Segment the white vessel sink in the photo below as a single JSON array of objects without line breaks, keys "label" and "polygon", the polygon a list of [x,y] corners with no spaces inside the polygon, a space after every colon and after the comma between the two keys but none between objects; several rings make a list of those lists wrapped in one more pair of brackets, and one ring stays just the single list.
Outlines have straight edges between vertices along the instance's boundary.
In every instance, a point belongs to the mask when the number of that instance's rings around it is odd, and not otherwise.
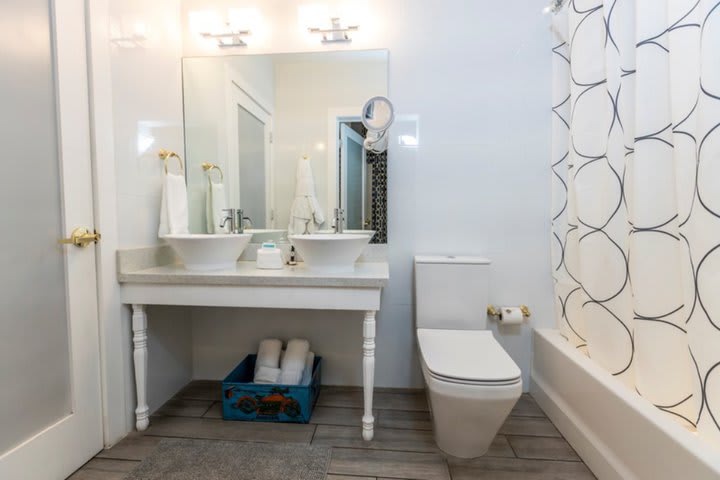
[{"label": "white vessel sink", "polygon": [[323,234],[293,235],[287,236],[291,243],[295,246],[306,265],[310,270],[328,273],[340,273],[353,272],[355,268],[355,263],[372,237],[369,233],[344,233],[342,234]]},{"label": "white vessel sink", "polygon": [[168,234],[163,237],[182,260],[186,270],[207,271],[234,268],[238,258],[250,241],[252,234]]},{"label": "white vessel sink", "polygon": [[[372,238],[376,232],[373,230],[362,230],[348,229],[344,229],[343,234],[357,234],[368,235]],[[322,229],[317,231],[314,233],[321,234],[333,234],[335,233],[334,229]]]},{"label": "white vessel sink", "polygon": [[244,233],[252,234],[252,243],[261,243],[271,241],[277,243],[287,236],[287,230],[279,229],[248,229],[244,229]]}]

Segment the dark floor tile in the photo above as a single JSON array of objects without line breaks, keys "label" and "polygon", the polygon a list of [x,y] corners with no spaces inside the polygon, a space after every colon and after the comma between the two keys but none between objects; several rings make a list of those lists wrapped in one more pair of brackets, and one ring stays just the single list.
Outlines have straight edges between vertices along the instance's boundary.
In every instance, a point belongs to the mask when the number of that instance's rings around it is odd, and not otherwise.
[{"label": "dark floor tile", "polygon": [[509,416],[498,433],[509,435],[536,436],[557,437],[562,437],[550,420],[545,418],[529,417],[519,417]]},{"label": "dark floor tile", "polygon": [[315,427],[314,425],[231,421],[226,421],[214,419],[183,417],[153,417],[149,427],[145,434],[157,436],[209,439],[262,442],[310,443]]},{"label": "dark floor tile", "polygon": [[[426,398],[423,392],[413,392],[409,393],[398,393],[376,392],[374,395],[373,407],[381,409],[416,411],[427,411],[428,409]],[[363,399],[363,394],[361,390],[350,390],[334,387],[323,388],[319,397],[318,402],[319,407],[320,406],[354,408],[363,408],[364,404]]]},{"label": "dark floor tile", "polygon": [[177,398],[195,400],[199,400],[222,401],[222,393],[221,382],[219,381],[200,380],[191,382],[179,392],[175,397]]},{"label": "dark floor tile", "polygon": [[368,442],[362,439],[362,427],[354,427],[323,425],[318,425],[312,443],[314,445],[351,448],[405,451],[414,452],[439,452],[431,432],[427,431],[375,428],[373,440]]},{"label": "dark floor tile", "polygon": [[453,480],[590,480],[596,478],[582,462],[570,462],[539,460],[515,459],[491,457],[482,457],[472,460],[466,460],[448,459]]},{"label": "dark floor tile", "polygon": [[139,461],[143,460],[156,449],[158,444],[163,439],[160,437],[146,436],[139,433],[132,433],[126,437],[111,448],[102,451],[96,455],[96,458],[100,458],[126,460],[132,460]]},{"label": "dark floor tile", "polygon": [[[396,393],[409,394],[424,393],[426,388],[408,388],[386,387],[375,387],[375,393]],[[362,392],[364,387],[352,385],[323,385],[322,390],[330,390],[350,392]]]},{"label": "dark floor tile", "polygon": [[326,476],[326,480],[380,480],[373,477],[369,477],[363,476],[361,477],[357,476],[337,475],[329,474]]},{"label": "dark floor tile", "polygon": [[102,452],[72,476],[71,480],[120,480],[155,449],[162,437],[176,437],[263,442],[309,443],[333,446],[333,455],[327,480],[450,480],[449,462],[454,480],[484,479],[513,480],[581,480],[595,478],[529,395],[522,396],[485,456],[471,460],[456,459],[439,451],[432,435],[432,425],[424,390],[378,389],[374,396],[376,427],[374,441],[366,442],[361,439],[361,422],[363,403],[362,389],[357,387],[323,387],[310,425],[222,421],[221,382],[213,381],[196,381],[189,384],[153,416],[148,432],[132,434],[112,448]]},{"label": "dark floor tile", "polygon": [[159,416],[176,416],[199,417],[203,416],[213,404],[213,400],[197,400],[175,397],[167,402],[152,415]]},{"label": "dark floor tile", "polygon": [[565,439],[561,438],[540,437],[518,436],[510,436],[508,439],[514,451],[519,458],[554,460],[577,461],[582,461]]},{"label": "dark floor tile", "polygon": [[139,463],[138,461],[124,460],[113,459],[93,458],[82,467],[83,470],[93,470],[103,472],[118,472],[125,473],[134,469]]},{"label": "dark floor tile", "polygon": [[502,435],[497,435],[494,439],[488,451],[484,456],[495,457],[502,457],[511,458],[515,457],[515,454],[509,443],[508,438]]},{"label": "dark floor tile", "polygon": [[447,464],[443,456],[433,453],[418,453],[337,448],[333,449],[329,473],[336,474],[418,480],[450,480],[450,477]]},{"label": "dark floor tile", "polygon": [[70,476],[67,480],[123,480],[129,472],[139,465],[140,461],[134,461],[111,459],[93,458],[77,471]]},{"label": "dark floor tile", "polygon": [[[348,426],[361,426],[362,422],[363,410],[358,408],[326,407],[320,406],[316,406],[311,416],[310,423],[314,424]],[[373,412],[377,424],[378,411]]]},{"label": "dark floor tile", "polygon": [[518,401],[509,415],[516,416],[539,417],[546,417],[545,413],[541,409],[532,397],[528,394],[523,394]]},{"label": "dark floor tile", "polygon": [[203,416],[203,418],[223,419],[223,405],[221,401],[219,401],[212,404],[211,406]]},{"label": "dark floor tile", "polygon": [[425,411],[413,411],[391,410],[380,410],[379,415],[376,420],[378,426],[382,427],[421,430],[432,430],[432,422],[429,412]]}]

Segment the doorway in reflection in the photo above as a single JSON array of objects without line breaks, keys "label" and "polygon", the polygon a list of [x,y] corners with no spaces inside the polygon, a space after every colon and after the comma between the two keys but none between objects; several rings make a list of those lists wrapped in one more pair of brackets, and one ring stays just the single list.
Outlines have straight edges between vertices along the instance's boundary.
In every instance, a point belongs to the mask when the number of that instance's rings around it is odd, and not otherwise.
[{"label": "doorway in reflection", "polygon": [[377,154],[365,149],[363,145],[367,130],[359,119],[351,121],[345,119],[338,122],[339,141],[338,148],[340,186],[339,197],[340,205],[344,205],[346,222],[346,228],[350,230],[371,230],[376,232],[370,243],[387,243],[387,170],[386,166],[387,152]]},{"label": "doorway in reflection", "polygon": [[238,105],[237,117],[238,173],[239,203],[243,208],[244,215],[250,219],[252,228],[266,228],[266,158],[265,123],[247,110],[242,105]]}]

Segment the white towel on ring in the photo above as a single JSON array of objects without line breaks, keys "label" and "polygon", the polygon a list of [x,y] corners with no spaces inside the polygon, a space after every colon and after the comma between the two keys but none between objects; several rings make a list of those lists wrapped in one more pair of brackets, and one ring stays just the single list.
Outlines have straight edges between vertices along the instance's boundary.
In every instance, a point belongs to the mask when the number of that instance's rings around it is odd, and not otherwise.
[{"label": "white towel on ring", "polygon": [[208,185],[206,193],[206,225],[208,234],[219,234],[228,233],[227,228],[220,226],[225,215],[223,210],[227,209],[227,202],[226,193],[222,182],[217,183],[208,178]]},{"label": "white towel on ring", "polygon": [[188,224],[188,207],[187,190],[184,175],[179,175],[168,173],[163,176],[160,218],[160,223],[158,231],[159,238],[169,234],[185,234],[189,233]]}]

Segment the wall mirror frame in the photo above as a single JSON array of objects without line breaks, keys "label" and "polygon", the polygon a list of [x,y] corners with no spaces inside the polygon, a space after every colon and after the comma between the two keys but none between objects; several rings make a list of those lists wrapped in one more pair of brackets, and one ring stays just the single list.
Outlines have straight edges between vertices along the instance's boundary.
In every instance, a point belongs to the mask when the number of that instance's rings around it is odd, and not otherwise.
[{"label": "wall mirror frame", "polygon": [[[375,153],[364,146],[369,129],[363,124],[364,106],[369,99],[388,96],[388,50],[350,50],[305,53],[183,57],[183,95],[186,169],[191,233],[207,233],[214,224],[211,213],[220,203],[227,208],[242,208],[248,219],[245,228],[254,234],[253,243],[271,240],[280,243],[287,241],[288,230],[295,234],[292,220],[298,213],[293,207],[296,196],[314,195],[316,202],[311,209],[310,231],[334,232],[334,208],[344,209],[345,231],[370,230],[375,232],[372,243],[387,243],[387,152]],[[220,200],[215,189],[210,197],[211,182],[218,183],[222,175],[224,198]]]}]

